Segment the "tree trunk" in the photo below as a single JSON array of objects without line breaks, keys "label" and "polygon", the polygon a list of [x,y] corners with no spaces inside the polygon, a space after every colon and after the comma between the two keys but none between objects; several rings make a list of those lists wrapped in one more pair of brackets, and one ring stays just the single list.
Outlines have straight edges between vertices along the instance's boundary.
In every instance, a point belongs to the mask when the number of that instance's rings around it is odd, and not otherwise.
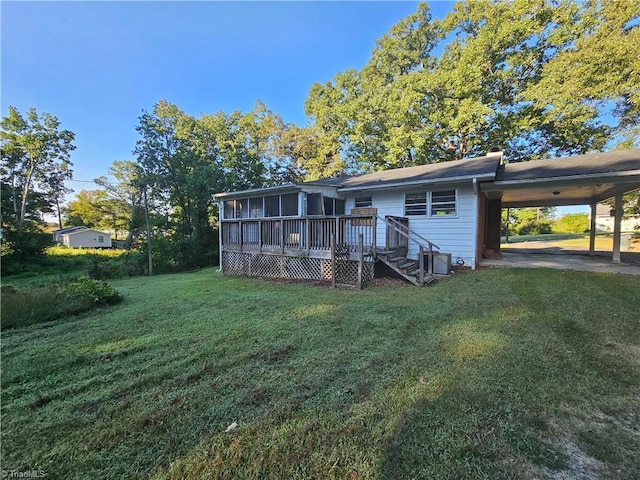
[{"label": "tree trunk", "polygon": [[26,214],[27,198],[35,166],[33,161],[30,162],[30,167],[25,180],[25,184],[22,190],[22,197],[21,201],[20,214],[18,220],[18,227],[20,231],[23,225]]},{"label": "tree trunk", "polygon": [[62,230],[63,226],[62,223],[61,212],[60,208],[59,199],[56,197],[55,199],[57,212],[58,220],[58,225],[60,230]]},{"label": "tree trunk", "polygon": [[147,233],[148,258],[148,264],[149,276],[153,275],[152,245],[150,224],[149,217],[148,205],[147,196],[147,186],[145,183],[143,193],[145,212],[145,217]]}]

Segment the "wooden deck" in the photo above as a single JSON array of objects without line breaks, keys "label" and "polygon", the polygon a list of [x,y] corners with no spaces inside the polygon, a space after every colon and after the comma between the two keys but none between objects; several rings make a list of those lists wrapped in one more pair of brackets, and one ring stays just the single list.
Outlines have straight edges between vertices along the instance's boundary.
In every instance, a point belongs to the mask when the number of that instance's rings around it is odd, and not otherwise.
[{"label": "wooden deck", "polygon": [[222,243],[224,251],[239,253],[245,252],[296,257],[302,256],[325,259],[331,258],[331,242],[334,235],[336,243],[347,249],[350,254],[357,254],[360,236],[362,235],[364,252],[374,253],[376,238],[376,215],[345,215],[343,216],[306,217],[287,217],[256,219],[245,219],[223,220],[222,225]]},{"label": "wooden deck", "polygon": [[[225,274],[280,278],[304,279],[330,281],[335,285],[340,284],[361,287],[373,280],[374,263],[380,260],[413,284],[421,286],[432,282],[435,278],[432,274],[434,244],[410,231],[407,218],[397,217],[378,218],[375,214],[357,215],[289,217],[223,220],[221,225],[222,263]],[[385,226],[385,247],[377,246],[377,224],[379,219]],[[410,239],[419,245],[419,256],[414,260],[406,257]]]}]

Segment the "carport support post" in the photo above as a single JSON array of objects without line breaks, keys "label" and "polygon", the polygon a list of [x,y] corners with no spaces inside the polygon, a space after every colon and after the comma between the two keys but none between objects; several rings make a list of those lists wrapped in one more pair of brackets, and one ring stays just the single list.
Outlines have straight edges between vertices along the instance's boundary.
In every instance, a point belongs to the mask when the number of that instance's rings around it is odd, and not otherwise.
[{"label": "carport support post", "polygon": [[590,231],[589,244],[589,255],[593,256],[595,252],[595,247],[596,223],[596,213],[597,203],[593,203],[589,206],[591,207],[590,214],[590,228],[589,233]]},{"label": "carport support post", "polygon": [[620,263],[621,261],[620,257],[621,235],[621,222],[623,214],[623,209],[622,194],[617,194],[615,197],[615,206],[613,247],[613,259],[612,259],[614,263]]}]

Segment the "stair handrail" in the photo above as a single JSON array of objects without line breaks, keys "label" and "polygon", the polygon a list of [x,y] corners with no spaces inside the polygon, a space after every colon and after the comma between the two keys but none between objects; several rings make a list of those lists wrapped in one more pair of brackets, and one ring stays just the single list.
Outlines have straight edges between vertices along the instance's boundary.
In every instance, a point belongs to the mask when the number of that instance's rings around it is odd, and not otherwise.
[{"label": "stair handrail", "polygon": [[[392,218],[387,218],[377,215],[377,217],[400,234],[405,236],[408,240],[412,241],[420,247],[423,245],[410,235],[417,237],[424,242],[429,246],[429,251],[432,251],[435,247],[435,249],[439,249],[440,247],[416,232],[412,230],[407,226],[402,225],[396,220]],[[397,226],[396,224],[401,225],[402,229]]]}]

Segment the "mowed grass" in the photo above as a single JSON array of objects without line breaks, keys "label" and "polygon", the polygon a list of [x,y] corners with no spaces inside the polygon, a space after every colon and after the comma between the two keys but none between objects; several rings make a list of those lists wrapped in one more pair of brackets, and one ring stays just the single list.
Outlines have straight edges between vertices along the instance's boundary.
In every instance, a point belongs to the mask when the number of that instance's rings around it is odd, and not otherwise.
[{"label": "mowed grass", "polygon": [[43,470],[49,478],[262,479],[373,479],[640,478],[640,285],[637,277],[537,269],[491,269],[457,274],[430,287],[396,286],[374,287],[361,291],[335,290],[320,286],[226,277],[209,268],[196,273],[119,280],[111,283],[125,295],[124,303],[92,313],[2,333],[2,470]]},{"label": "mowed grass", "polygon": [[[547,234],[543,235],[519,236],[509,236],[509,243],[505,243],[505,237],[502,238],[502,248],[513,247],[515,245],[522,248],[545,248],[554,247],[579,250],[589,250],[589,234]],[[613,238],[612,234],[598,234],[595,238],[595,242],[594,247],[596,251],[613,251]],[[622,251],[636,252],[640,252],[640,234],[634,233],[629,240],[629,242],[623,245]],[[536,242],[545,242],[545,244],[536,244]]]}]

